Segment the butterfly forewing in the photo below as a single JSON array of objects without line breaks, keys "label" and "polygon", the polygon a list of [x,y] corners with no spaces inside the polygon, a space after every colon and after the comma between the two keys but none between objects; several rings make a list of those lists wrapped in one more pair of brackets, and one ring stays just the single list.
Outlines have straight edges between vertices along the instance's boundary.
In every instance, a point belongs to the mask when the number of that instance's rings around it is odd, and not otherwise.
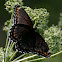
[{"label": "butterfly forewing", "polygon": [[31,20],[27,13],[25,12],[23,8],[18,5],[15,5],[14,12],[14,24],[24,24],[30,26],[32,29],[33,27],[33,25]]}]

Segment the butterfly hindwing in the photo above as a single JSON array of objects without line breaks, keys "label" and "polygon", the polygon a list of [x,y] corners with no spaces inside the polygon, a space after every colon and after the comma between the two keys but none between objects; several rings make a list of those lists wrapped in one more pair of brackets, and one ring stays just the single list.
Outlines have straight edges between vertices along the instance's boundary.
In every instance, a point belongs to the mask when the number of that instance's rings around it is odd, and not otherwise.
[{"label": "butterfly hindwing", "polygon": [[25,25],[21,24],[16,24],[14,25],[13,25],[11,29],[9,30],[11,30],[10,33],[10,37],[13,39],[17,40],[21,37],[19,36],[23,36],[28,32],[30,31],[26,28],[30,28]]},{"label": "butterfly hindwing", "polygon": [[[21,48],[24,49],[22,48],[27,49],[29,49],[27,50],[33,49],[35,45],[34,44],[36,40],[35,41],[35,37],[36,39],[35,34],[33,29],[30,29],[30,27],[26,25],[20,24],[22,25],[18,24],[13,26],[12,26],[10,34],[10,38],[14,41],[14,39],[17,41],[16,46],[17,44],[20,48],[19,48],[21,51],[20,47]],[[20,46],[21,44],[21,47]]]},{"label": "butterfly hindwing", "polygon": [[35,51],[39,53],[37,54],[47,57],[45,56],[50,56],[51,55],[49,49],[48,45],[47,44],[44,39],[43,39],[41,35],[38,34],[40,33],[35,32],[36,40],[35,47]]}]

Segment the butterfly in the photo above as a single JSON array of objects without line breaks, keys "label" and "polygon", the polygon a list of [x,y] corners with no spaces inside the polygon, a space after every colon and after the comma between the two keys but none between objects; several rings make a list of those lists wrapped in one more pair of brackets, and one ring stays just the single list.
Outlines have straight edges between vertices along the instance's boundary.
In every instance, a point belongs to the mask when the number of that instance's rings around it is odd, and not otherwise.
[{"label": "butterfly", "polygon": [[36,54],[41,55],[45,57],[50,57],[51,55],[49,48],[47,44],[40,34],[36,32],[34,28],[33,29],[33,24],[30,18],[26,12],[25,12],[23,8],[18,5],[15,5],[14,10],[14,14],[13,18],[14,16],[14,21],[13,25],[10,30],[10,38],[14,43],[15,41],[15,48],[18,52],[23,53],[28,52],[26,53],[33,52]]}]

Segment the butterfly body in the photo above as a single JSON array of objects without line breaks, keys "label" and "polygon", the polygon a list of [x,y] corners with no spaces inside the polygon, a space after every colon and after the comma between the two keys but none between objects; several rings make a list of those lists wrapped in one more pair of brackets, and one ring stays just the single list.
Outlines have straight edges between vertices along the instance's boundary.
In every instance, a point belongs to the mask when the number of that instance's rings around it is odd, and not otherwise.
[{"label": "butterfly body", "polygon": [[37,54],[44,56],[45,57],[49,56],[48,57],[51,55],[49,49],[48,45],[47,44],[43,38],[42,37],[42,36],[37,33],[33,27],[32,21],[31,20],[27,13],[25,12],[23,8],[22,9],[19,5],[15,5],[14,14],[14,24],[10,30],[11,30],[10,33],[10,37],[12,41],[16,43],[15,46],[15,47],[17,51],[22,53],[25,52],[32,52],[36,53],[34,52],[39,53]]}]

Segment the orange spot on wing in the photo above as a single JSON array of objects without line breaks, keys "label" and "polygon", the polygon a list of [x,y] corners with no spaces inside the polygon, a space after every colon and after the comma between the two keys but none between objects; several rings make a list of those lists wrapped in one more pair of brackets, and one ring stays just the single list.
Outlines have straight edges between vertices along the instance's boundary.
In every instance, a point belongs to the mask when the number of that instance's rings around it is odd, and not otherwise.
[{"label": "orange spot on wing", "polygon": [[14,37],[16,36],[14,35],[13,35]]},{"label": "orange spot on wing", "polygon": [[16,11],[17,11],[17,21],[19,16],[18,14],[18,7]]},{"label": "orange spot on wing", "polygon": [[17,28],[17,26],[14,27]]},{"label": "orange spot on wing", "polygon": [[45,54],[43,55],[47,55],[49,54],[41,51],[37,51],[39,52]]}]

